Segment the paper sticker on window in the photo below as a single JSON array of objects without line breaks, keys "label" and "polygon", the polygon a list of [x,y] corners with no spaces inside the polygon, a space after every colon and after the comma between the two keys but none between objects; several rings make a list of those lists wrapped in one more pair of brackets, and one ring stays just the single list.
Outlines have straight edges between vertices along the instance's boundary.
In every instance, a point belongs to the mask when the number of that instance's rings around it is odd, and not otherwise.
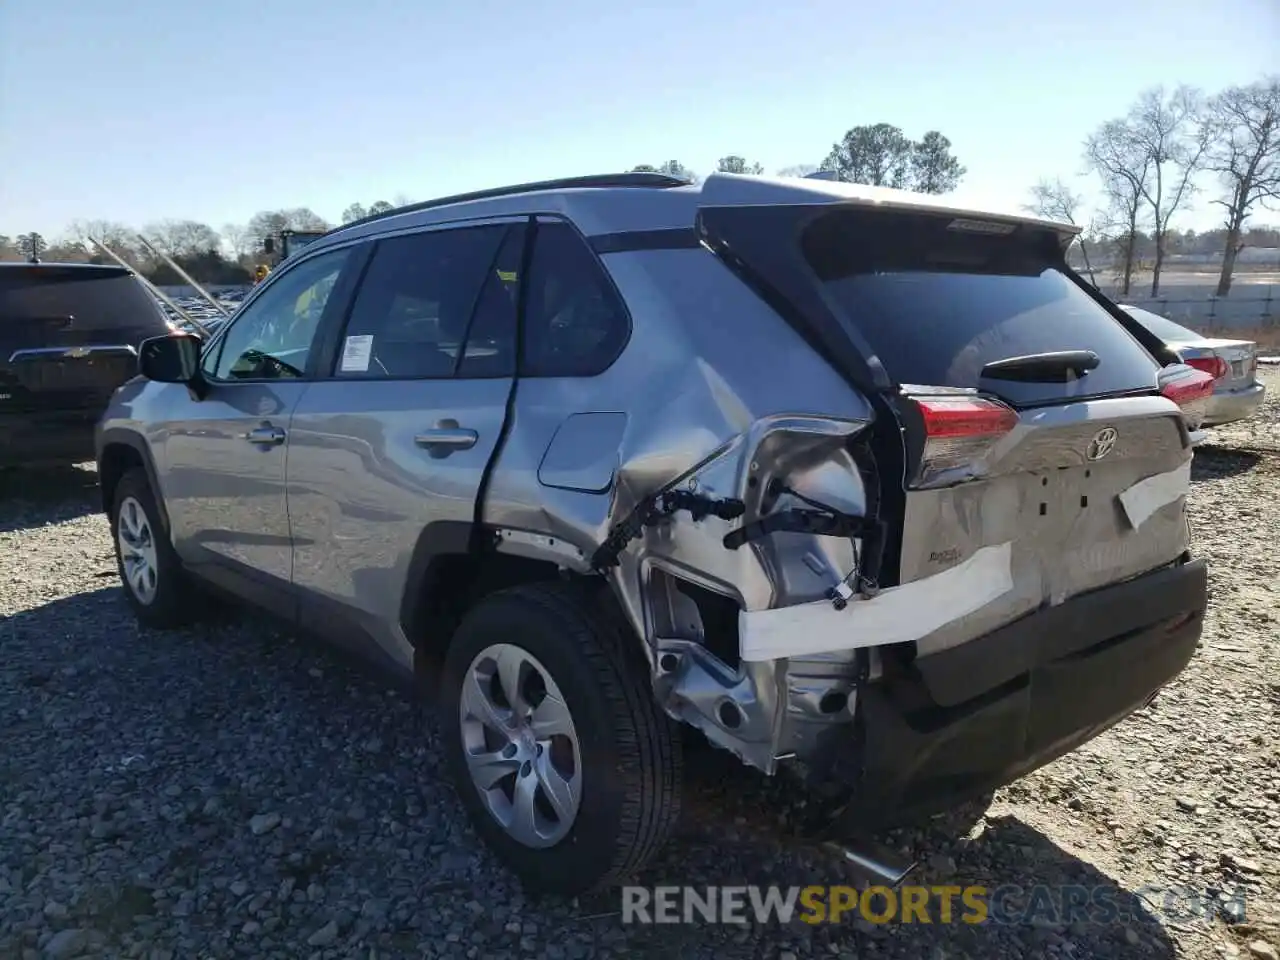
[{"label": "paper sticker on window", "polygon": [[359,335],[357,336],[348,336],[345,341],[340,368],[341,372],[366,372],[369,367],[372,351],[373,335]]}]

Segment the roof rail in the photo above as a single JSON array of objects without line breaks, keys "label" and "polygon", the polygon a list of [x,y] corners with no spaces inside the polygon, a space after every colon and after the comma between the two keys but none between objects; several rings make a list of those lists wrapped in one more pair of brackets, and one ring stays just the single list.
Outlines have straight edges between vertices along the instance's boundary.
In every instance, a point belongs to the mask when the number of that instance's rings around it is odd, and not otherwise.
[{"label": "roof rail", "polygon": [[393,216],[458,203],[549,190],[562,190],[580,188],[639,188],[662,189],[691,185],[690,180],[659,173],[658,172],[636,172],[587,175],[518,184],[453,195],[410,204],[368,216],[334,228],[331,234]]}]

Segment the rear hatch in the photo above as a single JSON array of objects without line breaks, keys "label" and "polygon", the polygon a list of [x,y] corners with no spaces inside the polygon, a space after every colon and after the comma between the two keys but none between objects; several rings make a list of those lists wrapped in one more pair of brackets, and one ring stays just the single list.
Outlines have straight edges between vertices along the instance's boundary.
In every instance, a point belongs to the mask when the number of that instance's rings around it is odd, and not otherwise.
[{"label": "rear hatch", "polygon": [[167,333],[168,327],[158,304],[129,271],[116,267],[74,264],[11,264],[0,267],[0,412],[30,412],[46,410],[94,408],[137,372],[136,348],[143,339]]},{"label": "rear hatch", "polygon": [[1007,220],[975,220],[940,211],[841,204],[703,209],[700,227],[709,244],[874,400],[881,412],[877,454],[901,469],[878,471],[896,479],[883,493],[892,530],[880,584],[908,584],[947,571],[981,554],[1003,558],[1011,586],[977,611],[964,614],[920,640],[921,654],[966,642],[1039,607],[1176,562],[1187,548],[1183,500],[1159,492],[1145,501],[1158,507],[1147,517],[1132,493],[1128,512],[1120,497],[1144,479],[1170,474],[1154,486],[1177,489],[1191,456],[1186,425],[1176,405],[1161,395],[1161,361],[1172,359],[1160,343],[1085,287],[1064,264],[1062,234],[1044,225]]}]

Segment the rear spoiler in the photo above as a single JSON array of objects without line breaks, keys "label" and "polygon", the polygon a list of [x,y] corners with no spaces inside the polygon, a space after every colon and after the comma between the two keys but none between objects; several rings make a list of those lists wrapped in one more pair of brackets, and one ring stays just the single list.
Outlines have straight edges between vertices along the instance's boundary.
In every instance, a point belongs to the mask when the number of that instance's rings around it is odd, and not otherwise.
[{"label": "rear spoiler", "polygon": [[701,187],[700,200],[703,207],[755,205],[759,204],[824,206],[838,204],[952,217],[977,224],[991,224],[1003,227],[1028,227],[1055,232],[1068,245],[1083,229],[1078,225],[1006,212],[988,210],[975,206],[956,205],[942,202],[935,196],[891,188],[849,183],[832,179],[834,175],[824,170],[802,178],[753,176],[717,172],[708,175]]}]

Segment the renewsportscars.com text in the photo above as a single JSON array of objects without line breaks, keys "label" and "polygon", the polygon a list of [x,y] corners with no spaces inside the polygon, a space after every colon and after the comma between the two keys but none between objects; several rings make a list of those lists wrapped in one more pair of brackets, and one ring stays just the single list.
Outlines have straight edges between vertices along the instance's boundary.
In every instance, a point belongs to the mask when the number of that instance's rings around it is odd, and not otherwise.
[{"label": "renewsportscars.com text", "polygon": [[1210,920],[1221,914],[1236,923],[1245,922],[1244,893],[1225,894],[1179,887],[1145,888],[1130,894],[1110,885],[1019,886],[1010,884],[997,887],[949,885],[905,886],[898,888],[811,885],[803,887],[718,886],[699,887],[622,887],[622,919],[624,923],[789,923],[796,919],[809,924],[837,923],[858,918],[871,923],[978,924],[1026,924],[1035,922],[1113,924],[1158,912],[1168,919],[1181,921]]}]

